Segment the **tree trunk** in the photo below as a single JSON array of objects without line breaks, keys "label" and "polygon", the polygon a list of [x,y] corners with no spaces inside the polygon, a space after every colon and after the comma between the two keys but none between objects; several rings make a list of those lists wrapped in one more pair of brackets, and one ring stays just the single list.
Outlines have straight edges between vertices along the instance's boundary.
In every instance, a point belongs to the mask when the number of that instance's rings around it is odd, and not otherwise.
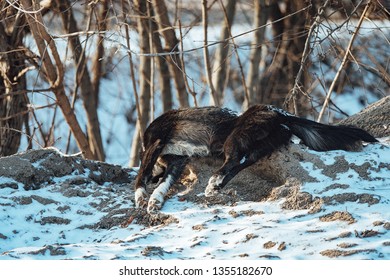
[{"label": "tree trunk", "polygon": [[[153,9],[155,13],[157,22],[161,33],[165,40],[165,52],[175,52],[179,51],[179,42],[177,38],[173,28],[170,22],[167,8],[164,0],[152,0]],[[171,75],[173,78],[177,92],[178,102],[179,100],[180,107],[188,107],[189,105],[188,96],[182,71],[182,62],[179,54],[173,54],[166,57],[168,63]]]},{"label": "tree trunk", "polygon": [[220,41],[223,41],[223,43],[219,44],[216,50],[214,63],[212,73],[212,84],[214,85],[215,93],[218,97],[219,103],[223,105],[224,91],[226,86],[229,69],[230,62],[229,55],[229,42],[225,40],[230,37],[231,32],[231,27],[233,23],[235,14],[237,0],[228,0],[225,10],[226,10],[226,16],[222,23],[221,36]]},{"label": "tree trunk", "polygon": [[[171,76],[170,76],[168,63],[165,57],[157,56],[156,61],[157,62],[158,76],[161,93],[161,100],[163,107],[163,113],[171,109],[172,109],[173,105],[171,85]],[[158,33],[158,27],[154,20],[151,24],[153,36],[153,48],[156,53],[160,53],[164,52],[159,34]]]},{"label": "tree trunk", "polygon": [[[88,110],[90,110],[90,116],[88,119],[89,126],[87,127],[89,135],[93,135],[93,137],[89,137],[91,147],[94,154],[99,160],[104,161],[105,157],[101,134],[100,128],[100,124],[97,111],[99,104],[100,82],[103,72],[102,70],[104,66],[104,35],[99,33],[97,41],[96,51],[92,63],[92,92],[89,93],[90,97],[87,99],[91,99],[91,103],[90,108],[88,105]],[[97,6],[97,21],[98,31],[103,32],[107,30],[108,4],[108,0],[100,1],[102,6]]]},{"label": "tree trunk", "polygon": [[[21,48],[24,34],[23,29],[23,25],[19,22],[18,26],[13,26],[11,34],[7,34],[5,26],[0,22],[0,156],[7,156],[16,153],[19,149],[21,137],[21,132],[23,124],[28,118],[28,111],[27,107],[28,99],[25,93],[19,93],[26,90],[26,82],[25,75],[20,73],[26,69],[26,66],[24,54]],[[18,34],[13,37],[12,34]]]},{"label": "tree trunk", "polygon": [[[93,157],[88,141],[80,126],[72,108],[66,95],[63,83],[63,66],[54,42],[46,30],[43,21],[41,13],[36,11],[40,10],[38,3],[34,0],[21,0],[22,6],[25,11],[32,12],[25,16],[39,51],[42,63],[42,72],[50,85],[56,97],[57,102],[61,109],[65,119],[71,129],[79,148],[82,152],[85,158],[92,159]],[[55,64],[53,63],[52,58],[54,59]]]},{"label": "tree trunk", "polygon": [[[150,101],[151,95],[150,90],[151,62],[151,58],[147,56],[140,56],[139,61],[139,82],[140,86],[139,95],[139,104],[141,112],[141,120],[137,123],[133,138],[131,153],[129,164],[131,166],[139,166],[141,143],[141,135],[145,130],[150,118]],[[147,11],[148,7],[146,1],[140,0],[135,0],[135,10],[138,15],[137,20],[137,25],[139,37],[139,45],[141,53],[150,53],[149,28],[149,18],[147,18]]]},{"label": "tree trunk", "polygon": [[[244,104],[244,109],[256,103],[260,103],[260,100],[256,96],[257,88],[259,84],[259,70],[261,59],[262,45],[264,42],[266,27],[258,29],[254,32],[254,38],[253,38],[250,56],[250,61],[247,79],[247,82],[249,94],[249,104]],[[266,24],[268,20],[270,11],[268,1],[264,0],[254,0],[254,9],[255,7],[254,16],[254,28],[257,28]]]},{"label": "tree trunk", "polygon": [[[282,16],[288,16],[284,19],[274,24],[274,37],[278,44],[274,57],[271,63],[260,78],[260,85],[258,86],[257,97],[262,103],[266,103],[273,104],[283,108],[285,98],[290,90],[294,85],[296,75],[299,70],[302,53],[307,36],[305,28],[307,21],[311,19],[311,9],[294,14],[293,13],[302,10],[307,7],[306,1],[294,0],[286,0],[285,13],[282,14],[276,3],[273,4],[273,11],[270,15],[272,20],[278,20]],[[298,114],[304,115],[308,104],[307,100],[302,95],[297,103],[298,107]],[[299,83],[305,86],[304,75]],[[288,110],[292,108],[285,108]]]},{"label": "tree trunk", "polygon": [[[100,129],[100,125],[97,111],[99,87],[101,72],[101,58],[104,54],[103,44],[101,36],[98,36],[98,40],[97,49],[93,65],[94,76],[92,81],[91,79],[82,45],[78,36],[74,35],[69,37],[69,41],[73,54],[74,61],[77,68],[76,73],[76,80],[80,88],[84,107],[86,112],[87,120],[88,139],[90,148],[93,154],[93,158],[104,162],[105,158]],[[72,7],[70,4],[69,0],[57,0],[61,16],[66,33],[75,33],[79,31],[76,20],[74,17]],[[106,4],[103,8],[103,19],[107,10]],[[105,24],[103,23],[101,27],[99,21],[99,29],[101,28],[105,29]]]}]

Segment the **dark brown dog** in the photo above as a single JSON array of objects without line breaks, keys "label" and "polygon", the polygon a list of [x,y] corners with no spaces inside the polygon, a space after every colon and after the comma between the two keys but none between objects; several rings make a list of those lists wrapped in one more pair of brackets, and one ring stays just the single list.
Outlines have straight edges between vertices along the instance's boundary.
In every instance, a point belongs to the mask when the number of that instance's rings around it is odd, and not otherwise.
[{"label": "dark brown dog", "polygon": [[[206,196],[213,196],[222,188],[239,172],[264,157],[268,156],[281,147],[289,143],[292,135],[296,135],[306,145],[310,148],[319,151],[338,150],[354,150],[362,141],[369,142],[378,142],[375,138],[362,129],[346,126],[334,126],[322,124],[294,116],[278,108],[268,105],[255,105],[239,116],[226,109],[214,107],[191,108],[168,111],[152,122],[144,133],[144,150],[141,160],[141,164],[135,185],[135,199],[137,207],[147,207],[148,213],[161,209],[166,194],[171,186],[179,179],[191,157],[219,156],[224,158],[224,164],[211,176],[205,191]],[[152,194],[150,198],[146,191],[146,186],[150,181],[154,182],[158,181],[158,185]]]}]

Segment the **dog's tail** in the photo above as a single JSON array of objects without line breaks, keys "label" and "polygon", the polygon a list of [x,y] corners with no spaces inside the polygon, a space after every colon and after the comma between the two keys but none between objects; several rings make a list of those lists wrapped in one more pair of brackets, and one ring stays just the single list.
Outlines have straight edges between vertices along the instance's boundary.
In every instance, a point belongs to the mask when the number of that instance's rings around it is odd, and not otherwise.
[{"label": "dog's tail", "polygon": [[295,135],[302,140],[305,145],[314,150],[318,151],[339,150],[339,149],[348,151],[357,150],[361,146],[361,142],[378,142],[378,140],[364,130],[356,127],[340,125],[327,125],[294,116],[287,113],[285,114],[279,112],[279,115],[283,117],[283,122],[291,131]]}]

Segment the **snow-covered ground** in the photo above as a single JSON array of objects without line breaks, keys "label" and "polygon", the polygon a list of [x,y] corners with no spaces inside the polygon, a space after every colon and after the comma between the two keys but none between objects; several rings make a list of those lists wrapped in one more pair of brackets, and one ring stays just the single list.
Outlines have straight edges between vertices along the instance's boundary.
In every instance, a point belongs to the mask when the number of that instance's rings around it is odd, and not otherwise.
[{"label": "snow-covered ground", "polygon": [[[360,152],[335,151],[322,153],[304,151],[319,160],[311,162],[305,161],[300,164],[314,180],[303,183],[299,192],[311,194],[314,199],[322,199],[321,208],[316,211],[312,209],[293,210],[284,208],[285,198],[257,202],[249,201],[221,204],[204,204],[187,201],[176,195],[166,201],[155,225],[142,223],[142,214],[136,214],[133,202],[133,191],[128,182],[117,182],[100,177],[115,172],[107,167],[95,167],[87,161],[50,152],[39,159],[33,156],[15,159],[25,164],[24,170],[33,170],[38,177],[45,177],[38,172],[44,172],[49,180],[34,184],[27,183],[31,176],[20,178],[17,171],[7,170],[6,166],[11,162],[9,158],[0,159],[0,259],[126,259],[135,260],[156,259],[216,259],[223,260],[282,259],[286,260],[309,259],[390,259],[390,146],[380,143],[370,145]],[[56,162],[67,162],[67,167],[62,167],[63,173],[54,168]],[[131,169],[128,173],[130,182],[135,174]]]}]

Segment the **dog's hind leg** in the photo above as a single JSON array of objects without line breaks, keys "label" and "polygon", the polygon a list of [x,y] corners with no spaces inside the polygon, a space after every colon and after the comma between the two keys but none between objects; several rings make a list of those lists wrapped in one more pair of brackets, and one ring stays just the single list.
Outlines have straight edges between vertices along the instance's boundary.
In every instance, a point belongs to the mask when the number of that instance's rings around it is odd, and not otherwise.
[{"label": "dog's hind leg", "polygon": [[181,176],[188,162],[189,158],[188,156],[170,155],[165,155],[163,158],[167,165],[165,171],[164,175],[157,188],[153,192],[149,200],[147,211],[151,213],[155,212],[161,209],[164,202],[164,197],[168,192],[170,188]]},{"label": "dog's hind leg", "polygon": [[160,155],[163,148],[163,145],[160,144],[161,141],[158,139],[151,145],[146,149],[142,156],[141,165],[138,174],[136,178],[135,187],[135,203],[137,208],[142,208],[146,207],[149,199],[149,196],[146,190],[146,186],[148,182],[152,179],[153,173],[153,169],[156,163],[158,158]]}]

